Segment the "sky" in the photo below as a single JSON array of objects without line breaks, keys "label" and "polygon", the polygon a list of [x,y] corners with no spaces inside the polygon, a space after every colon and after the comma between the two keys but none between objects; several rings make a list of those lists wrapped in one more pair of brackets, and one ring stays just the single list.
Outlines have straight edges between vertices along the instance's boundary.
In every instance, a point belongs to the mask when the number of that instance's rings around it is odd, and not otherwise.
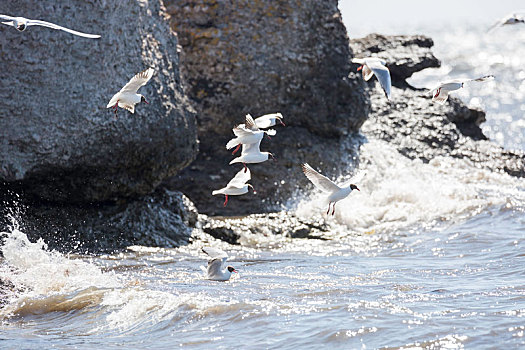
[{"label": "sky", "polygon": [[387,0],[339,0],[339,6],[345,24],[351,37],[360,37],[372,32],[379,32],[385,34],[414,34],[418,28],[431,26],[434,21],[441,27],[447,24],[451,25],[462,21],[472,24],[490,24],[509,13],[525,10],[525,0],[399,0],[395,1]]}]

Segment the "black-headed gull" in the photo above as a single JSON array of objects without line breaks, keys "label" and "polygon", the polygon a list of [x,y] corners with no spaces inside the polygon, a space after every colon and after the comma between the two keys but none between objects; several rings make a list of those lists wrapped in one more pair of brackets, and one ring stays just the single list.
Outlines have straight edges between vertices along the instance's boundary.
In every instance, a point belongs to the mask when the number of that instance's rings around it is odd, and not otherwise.
[{"label": "black-headed gull", "polygon": [[48,22],[39,20],[33,20],[22,17],[13,17],[5,15],[0,15],[0,19],[3,24],[12,26],[22,33],[27,27],[36,25],[64,31],[75,35],[87,38],[94,38],[92,39],[100,38],[100,35],[89,34],[77,31]]},{"label": "black-headed gull", "polygon": [[278,121],[281,125],[286,126],[284,122],[282,121],[283,117],[281,113],[271,113],[273,114],[269,114],[263,115],[254,119],[255,125],[260,129],[265,129],[276,125]]},{"label": "black-headed gull", "polygon": [[148,103],[143,95],[137,93],[138,89],[146,84],[150,80],[154,73],[153,68],[149,68],[136,74],[121,90],[112,97],[107,106],[107,108],[113,108],[116,116],[118,107],[126,109],[132,113],[134,113],[135,104],[141,102]]},{"label": "black-headed gull", "polygon": [[510,25],[518,24],[520,23],[525,24],[525,19],[522,12],[519,12],[515,13],[511,13],[500,19],[488,29],[488,33],[498,28],[503,26]]},{"label": "black-headed gull", "polygon": [[245,173],[248,169],[246,165],[248,163],[252,164],[256,163],[260,163],[265,161],[271,158],[275,160],[274,154],[267,152],[261,152],[260,147],[261,139],[257,143],[247,144],[242,144],[242,150],[240,156],[230,161],[229,165],[236,163],[243,163]]},{"label": "black-headed gull", "polygon": [[386,62],[376,57],[369,57],[367,58],[356,58],[352,59],[352,63],[356,63],[362,65],[356,69],[358,70],[362,70],[362,74],[365,81],[369,81],[374,74],[375,74],[388,100],[391,98],[391,78],[389,69],[386,66]]},{"label": "black-headed gull", "polygon": [[464,84],[470,82],[482,82],[491,80],[495,79],[493,75],[488,75],[475,79],[468,79],[460,80],[462,79],[457,79],[441,82],[433,88],[428,90],[429,93],[432,93],[433,96],[432,101],[438,103],[442,105],[445,103],[448,98],[448,94],[453,91],[463,88]]},{"label": "black-headed gull", "polygon": [[246,168],[248,170],[241,169],[227,185],[223,188],[218,190],[214,190],[211,195],[216,195],[221,194],[225,195],[225,201],[223,205],[226,206],[228,202],[228,195],[240,195],[248,193],[248,188],[252,188],[254,195],[256,192],[252,185],[246,183],[251,179],[250,169]]},{"label": "black-headed gull", "polygon": [[253,118],[250,114],[247,114],[245,118],[245,123],[237,126],[232,129],[236,137],[228,142],[225,148],[230,149],[236,147],[232,154],[235,154],[243,144],[249,144],[260,143],[265,134],[269,136],[274,136],[276,133],[276,131],[272,129],[266,131],[264,130],[260,130],[256,124]]},{"label": "black-headed gull", "polygon": [[209,247],[203,247],[202,251],[211,257],[209,258],[207,268],[201,267],[206,271],[207,279],[217,281],[228,281],[230,278],[232,273],[239,273],[233,266],[227,266],[223,271],[223,263],[228,259],[228,255],[224,251],[217,249]]},{"label": "black-headed gull", "polygon": [[340,187],[326,177],[319,173],[306,163],[305,162],[302,166],[303,171],[307,178],[319,189],[327,193],[328,193],[327,202],[328,200],[328,205],[327,216],[330,211],[330,206],[333,202],[332,216],[335,214],[335,206],[337,202],[345,198],[355,189],[360,191],[358,187],[354,184],[350,184],[344,187]]}]

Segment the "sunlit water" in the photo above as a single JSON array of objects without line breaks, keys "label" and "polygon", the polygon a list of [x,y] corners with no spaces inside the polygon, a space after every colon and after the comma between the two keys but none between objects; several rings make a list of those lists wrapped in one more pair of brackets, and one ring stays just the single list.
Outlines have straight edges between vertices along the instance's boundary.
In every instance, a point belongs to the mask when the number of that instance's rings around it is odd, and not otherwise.
[{"label": "sunlit water", "polygon": [[[174,348],[180,345],[189,349],[252,348],[296,349],[409,348],[448,349],[519,348],[525,346],[525,180],[476,168],[467,161],[443,157],[426,164],[405,158],[387,143],[371,139],[361,147],[361,164],[367,175],[359,185],[361,190],[338,204],[328,241],[244,234],[238,247],[216,240],[196,230],[194,244],[176,249],[133,247],[120,254],[91,257],[66,255],[48,251],[42,242],[29,242],[24,233],[16,229],[16,217],[11,231],[3,234],[1,280],[10,282],[6,303],[0,310],[1,323],[0,347],[5,348]],[[484,38],[484,31],[460,32],[478,45],[458,43],[450,51],[439,44],[453,38],[436,38],[436,54],[443,60],[444,68],[414,76],[412,83],[425,85],[443,74],[473,76],[489,73],[508,78],[470,89],[465,89],[457,94],[468,103],[481,105],[488,110],[485,129],[499,144],[525,150],[523,115],[523,35],[513,42]],[[220,248],[231,254],[231,264],[241,272],[228,282],[205,281],[200,266],[206,264],[206,256],[199,250],[204,244]],[[292,208],[299,216],[320,216],[327,209],[317,204],[318,193],[305,193]],[[474,52],[474,56],[462,52],[461,45]]]}]

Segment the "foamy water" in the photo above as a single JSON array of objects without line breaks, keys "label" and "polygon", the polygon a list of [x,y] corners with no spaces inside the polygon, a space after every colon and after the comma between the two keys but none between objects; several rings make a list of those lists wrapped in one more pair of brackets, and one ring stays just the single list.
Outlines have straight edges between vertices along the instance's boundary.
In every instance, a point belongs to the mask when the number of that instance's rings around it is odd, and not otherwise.
[{"label": "foamy water", "polygon": [[[427,164],[405,158],[385,142],[371,139],[361,147],[361,166],[367,175],[359,184],[360,190],[337,204],[337,216],[328,218],[332,229],[324,241],[242,233],[241,245],[233,246],[196,231],[194,244],[176,249],[134,247],[117,254],[92,257],[60,254],[49,250],[43,242],[30,242],[16,224],[17,217],[11,230],[2,234],[0,277],[8,287],[3,291],[7,299],[0,311],[2,326],[2,348],[173,348],[179,346],[192,349],[247,348],[309,349],[322,347],[334,349],[375,348],[449,349],[524,348],[525,280],[524,266],[525,222],[525,180],[479,169],[465,160],[439,157]],[[524,130],[513,111],[521,109],[520,91],[514,88],[515,80],[509,80],[510,86],[488,85],[492,95],[484,93],[482,88],[464,89],[469,103],[475,97],[487,108],[492,130],[497,126],[503,135],[498,142],[523,148],[525,144],[517,135]],[[226,250],[240,273],[226,283],[205,280],[199,266],[206,264],[207,257],[199,250],[206,244]],[[302,195],[291,208],[300,216],[322,216],[326,209],[316,204],[319,193],[314,191]],[[458,53],[452,71],[462,68],[465,76],[483,74],[468,56]],[[515,108],[489,110],[492,100],[506,101]],[[514,63],[513,53],[506,53],[508,42],[502,42],[499,55]],[[480,31],[470,34],[483,53],[485,44]],[[424,84],[440,75],[435,71],[414,79]],[[522,66],[510,64],[510,76],[519,76]],[[494,118],[495,112],[511,113],[512,118]],[[436,38],[438,57],[445,50]],[[482,62],[492,61],[479,53]],[[485,55],[495,55],[490,47]]]}]

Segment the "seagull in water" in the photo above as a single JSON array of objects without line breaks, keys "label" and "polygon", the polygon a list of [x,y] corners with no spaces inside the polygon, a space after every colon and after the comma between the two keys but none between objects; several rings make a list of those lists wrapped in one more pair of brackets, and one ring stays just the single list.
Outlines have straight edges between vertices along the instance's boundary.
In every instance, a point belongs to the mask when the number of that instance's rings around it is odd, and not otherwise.
[{"label": "seagull in water", "polygon": [[487,30],[489,31],[487,32],[491,32],[496,29],[507,25],[511,25],[518,24],[520,23],[525,24],[525,19],[523,15],[523,13],[512,13],[507,15],[499,20]]},{"label": "seagull in water", "polygon": [[330,206],[333,202],[332,215],[336,214],[335,213],[335,206],[337,202],[345,198],[355,189],[360,191],[358,187],[354,184],[349,184],[348,186],[340,187],[333,182],[329,179],[319,173],[306,163],[301,166],[305,175],[316,187],[325,192],[329,194],[327,198],[328,204],[328,209],[326,214],[328,215],[330,211]]},{"label": "seagull in water", "polygon": [[362,65],[356,69],[357,71],[362,70],[363,79],[366,81],[370,80],[373,75],[375,74],[388,100],[390,100],[391,96],[391,78],[389,69],[386,66],[386,62],[376,57],[362,58],[364,59],[356,58],[352,59],[352,62]]},{"label": "seagull in water", "polygon": [[269,131],[260,130],[256,124],[253,118],[250,114],[247,114],[245,118],[245,123],[237,126],[232,129],[236,137],[228,142],[226,145],[226,149],[230,149],[236,147],[232,154],[235,154],[243,144],[249,144],[260,143],[263,138],[265,133],[268,137],[276,135],[276,131],[272,129],[268,130]]},{"label": "seagull in water", "polygon": [[239,273],[234,267],[230,266],[226,266],[226,270],[222,270],[222,266],[224,262],[228,259],[228,255],[224,251],[217,249],[209,247],[203,247],[202,251],[211,257],[209,258],[207,268],[201,267],[207,274],[207,279],[217,281],[228,281],[230,278],[232,273]]},{"label": "seagull in water", "polygon": [[240,195],[248,193],[248,188],[252,188],[254,195],[256,192],[252,185],[247,183],[251,178],[250,170],[246,167],[247,171],[241,169],[227,185],[223,188],[218,190],[213,190],[212,195],[225,194],[225,201],[223,206],[226,206],[228,202],[228,195]]},{"label": "seagull in water", "polygon": [[432,101],[444,105],[448,98],[448,94],[453,91],[463,88],[465,83],[476,81],[474,82],[480,82],[489,81],[494,79],[494,75],[488,75],[475,79],[467,79],[463,80],[459,79],[451,80],[439,83],[438,85],[427,91],[433,94]]},{"label": "seagull in water", "polygon": [[75,35],[87,38],[94,38],[92,39],[100,38],[100,35],[89,34],[69,29],[49,22],[38,20],[33,20],[22,17],[13,17],[5,15],[0,15],[0,19],[3,24],[12,26],[21,32],[26,30],[27,27],[36,25],[64,31]]},{"label": "seagull in water", "polygon": [[129,112],[134,113],[135,104],[141,102],[148,103],[143,95],[137,93],[138,89],[146,84],[150,80],[154,73],[153,68],[149,68],[137,74],[117,93],[112,97],[107,106],[107,108],[114,108],[115,116],[117,116],[117,111],[118,107],[120,107],[128,110]]}]

